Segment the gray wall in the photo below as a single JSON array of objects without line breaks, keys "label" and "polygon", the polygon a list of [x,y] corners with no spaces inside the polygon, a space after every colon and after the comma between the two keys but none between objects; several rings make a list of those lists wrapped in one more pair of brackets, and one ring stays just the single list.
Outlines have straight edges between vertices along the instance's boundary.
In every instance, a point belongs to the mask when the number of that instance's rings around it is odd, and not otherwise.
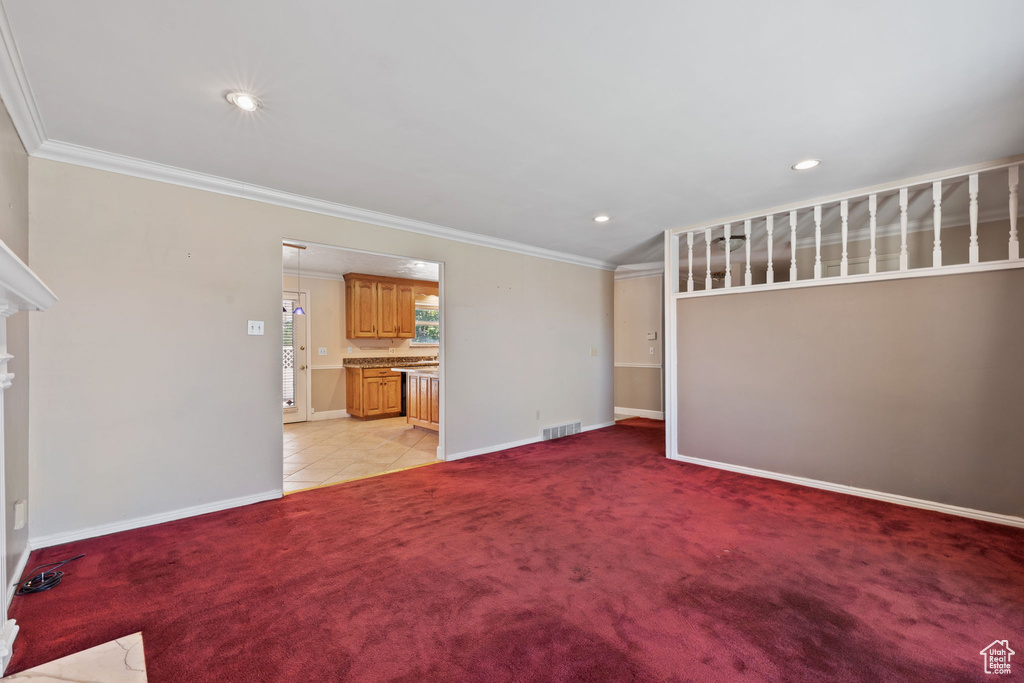
[{"label": "gray wall", "polygon": [[683,300],[678,303],[679,454],[1009,515],[1024,516],[1024,366],[1021,350],[1024,339],[1024,270],[1005,271],[828,286]]},{"label": "gray wall", "polygon": [[[28,469],[29,341],[29,313],[21,312],[10,317],[7,322],[7,351],[15,357],[8,363],[8,371],[16,375],[12,385],[4,394],[4,449],[5,491],[7,507],[6,528],[7,576],[2,579],[10,583],[17,568],[17,561],[26,548],[28,537],[28,527],[14,532],[13,504],[17,499],[28,499],[29,477]],[[0,103],[0,217],[0,239],[20,258],[28,264],[28,168],[27,155],[4,106]]]}]

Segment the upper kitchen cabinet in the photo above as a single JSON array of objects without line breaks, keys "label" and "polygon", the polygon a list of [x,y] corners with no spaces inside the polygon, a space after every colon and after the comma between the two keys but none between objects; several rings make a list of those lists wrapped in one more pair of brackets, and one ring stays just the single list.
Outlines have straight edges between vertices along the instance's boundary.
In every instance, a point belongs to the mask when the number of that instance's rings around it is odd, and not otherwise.
[{"label": "upper kitchen cabinet", "polygon": [[438,284],[434,282],[352,273],[344,274],[346,293],[346,338],[352,339],[381,338],[415,338],[415,296],[417,289],[432,288],[436,291]]}]

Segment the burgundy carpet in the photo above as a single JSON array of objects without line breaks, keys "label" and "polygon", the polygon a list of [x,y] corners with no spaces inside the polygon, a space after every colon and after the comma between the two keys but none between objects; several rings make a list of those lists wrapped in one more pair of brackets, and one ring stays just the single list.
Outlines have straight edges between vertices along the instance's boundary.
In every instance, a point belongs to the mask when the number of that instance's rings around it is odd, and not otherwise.
[{"label": "burgundy carpet", "polygon": [[1016,652],[1024,652],[1024,531],[669,461],[663,457],[662,430],[648,420],[631,420],[606,429],[536,445],[297,494],[282,499],[34,552],[31,566],[86,552],[68,571],[64,584],[49,592],[15,599],[10,612],[21,626],[12,672],[141,630],[151,682],[169,681],[863,681],[985,681],[979,651],[995,639],[1008,639]]}]

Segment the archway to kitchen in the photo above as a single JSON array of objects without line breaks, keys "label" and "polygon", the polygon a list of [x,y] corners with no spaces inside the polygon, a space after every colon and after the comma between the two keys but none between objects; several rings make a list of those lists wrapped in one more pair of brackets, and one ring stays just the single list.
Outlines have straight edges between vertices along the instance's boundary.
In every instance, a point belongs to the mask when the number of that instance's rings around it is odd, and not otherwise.
[{"label": "archway to kitchen", "polygon": [[443,263],[287,239],[282,243],[282,356],[283,490],[288,493],[440,462],[444,452],[444,352]]}]

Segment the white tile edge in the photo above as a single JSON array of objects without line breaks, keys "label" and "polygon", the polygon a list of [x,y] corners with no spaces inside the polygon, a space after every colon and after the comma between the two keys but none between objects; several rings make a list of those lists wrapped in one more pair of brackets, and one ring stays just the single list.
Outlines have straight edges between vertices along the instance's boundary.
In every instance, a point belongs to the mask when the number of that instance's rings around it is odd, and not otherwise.
[{"label": "white tile edge", "polygon": [[911,507],[939,512],[1013,527],[1024,528],[1024,518],[979,510],[856,487],[737,465],[676,454],[669,459],[703,466],[825,490]]}]

